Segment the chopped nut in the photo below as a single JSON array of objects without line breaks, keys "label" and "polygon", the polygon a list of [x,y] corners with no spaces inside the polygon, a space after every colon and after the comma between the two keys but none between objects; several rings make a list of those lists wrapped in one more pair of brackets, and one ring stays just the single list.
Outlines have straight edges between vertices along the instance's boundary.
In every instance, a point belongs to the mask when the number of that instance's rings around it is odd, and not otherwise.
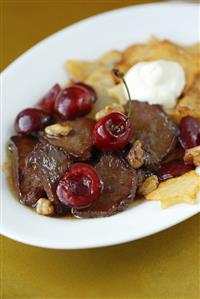
[{"label": "chopped nut", "polygon": [[133,145],[128,154],[127,158],[126,158],[129,164],[135,169],[137,169],[141,167],[144,163],[144,150],[142,149],[142,145],[140,140],[136,140]]},{"label": "chopped nut", "polygon": [[54,208],[52,204],[48,199],[44,198],[40,198],[37,202],[36,208],[36,212],[41,215],[48,216],[52,215],[54,212]]},{"label": "chopped nut", "polygon": [[67,136],[70,132],[72,130],[72,126],[68,124],[56,124],[48,126],[45,129],[45,133],[48,135],[57,137],[58,136]]},{"label": "chopped nut", "polygon": [[194,147],[190,149],[186,150],[184,157],[184,161],[189,164],[194,164],[196,166],[200,166],[200,146],[195,146],[197,147]]},{"label": "chopped nut", "polygon": [[125,109],[124,108],[121,104],[115,103],[112,104],[107,106],[105,106],[105,108],[96,113],[95,118],[98,121],[99,120],[108,114],[112,112],[116,112],[125,113]]},{"label": "chopped nut", "polygon": [[156,175],[151,175],[153,176],[149,176],[143,183],[139,188],[138,191],[138,193],[142,195],[146,195],[157,189],[157,188],[159,184],[159,183],[158,179]]}]

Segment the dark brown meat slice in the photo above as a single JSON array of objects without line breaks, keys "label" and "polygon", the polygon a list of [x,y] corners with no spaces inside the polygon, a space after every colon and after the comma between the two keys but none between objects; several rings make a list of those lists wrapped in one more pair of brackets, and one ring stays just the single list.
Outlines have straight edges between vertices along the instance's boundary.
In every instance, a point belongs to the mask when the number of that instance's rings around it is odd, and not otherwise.
[{"label": "dark brown meat slice", "polygon": [[22,179],[21,177],[20,188],[21,202],[29,206],[35,207],[36,204],[39,199],[44,197],[45,198],[46,198],[46,194],[39,175],[31,166],[29,166],[24,169],[22,173]]},{"label": "dark brown meat slice", "polygon": [[61,204],[56,195],[56,190],[57,184],[59,180],[65,173],[69,168],[73,162],[71,156],[65,151],[63,149],[51,144],[47,143],[38,143],[35,147],[31,154],[27,157],[27,164],[32,167],[39,177],[42,183],[44,189],[50,201],[52,201],[54,205],[56,214],[61,215],[66,214],[67,208]]},{"label": "dark brown meat slice", "polygon": [[146,176],[145,171],[141,168],[136,171],[137,177],[137,184],[139,188],[143,183],[145,180]]},{"label": "dark brown meat slice", "polygon": [[109,154],[101,157],[100,161],[95,167],[98,173],[102,180],[104,187],[101,195],[99,199],[92,205],[89,208],[81,210],[73,209],[72,211],[75,216],[88,218],[110,216],[125,209],[128,204],[134,199],[136,191],[137,185],[137,178],[135,170],[131,169],[125,160],[113,155]]},{"label": "dark brown meat slice", "polygon": [[88,160],[91,158],[93,146],[92,137],[92,133],[95,123],[95,121],[91,119],[87,118],[80,118],[73,121],[68,121],[67,123],[71,125],[73,129],[72,130],[67,136],[63,137],[50,137],[46,135],[45,134],[45,133],[42,134],[42,138],[43,138],[51,144],[58,146],[64,149],[71,155],[78,159],[79,161],[83,161]]},{"label": "dark brown meat slice", "polygon": [[183,161],[185,152],[181,147],[180,145],[178,146],[164,159],[163,158],[162,164],[168,163],[170,162],[180,160],[178,161]]},{"label": "dark brown meat slice", "polygon": [[142,147],[145,152],[145,166],[150,169],[154,169],[169,153],[171,153],[176,146],[177,142],[177,138],[179,131],[177,127],[173,122],[166,114],[159,105],[150,105],[150,104],[137,101],[132,101],[132,115],[131,120],[133,128],[134,136],[134,140],[139,139],[142,143]]},{"label": "dark brown meat slice", "polygon": [[9,145],[9,149],[11,152],[12,170],[12,174],[13,184],[15,188],[16,192],[20,199],[20,201],[30,206],[34,206],[38,199],[44,195],[44,190],[41,181],[35,173],[32,167],[28,167],[26,164],[26,158],[32,151],[35,145],[37,144],[38,140],[35,138],[27,136],[13,136],[10,140]]}]

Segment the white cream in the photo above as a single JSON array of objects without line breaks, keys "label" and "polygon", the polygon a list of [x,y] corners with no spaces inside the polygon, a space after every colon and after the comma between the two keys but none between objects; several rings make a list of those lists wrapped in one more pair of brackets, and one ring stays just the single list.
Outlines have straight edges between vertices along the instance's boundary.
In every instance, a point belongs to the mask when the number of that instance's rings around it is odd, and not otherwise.
[{"label": "white cream", "polygon": [[136,99],[140,101],[147,102],[151,104],[159,104],[166,108],[173,108],[176,104],[176,100],[181,94],[184,88],[185,84],[185,75],[184,71],[182,67],[179,63],[173,61],[161,60],[150,62],[139,62],[129,69],[125,76],[125,79],[129,88],[130,94],[132,99]]},{"label": "white cream", "polygon": [[197,167],[196,167],[195,171],[197,175],[199,175],[200,177],[200,166],[199,166]]}]

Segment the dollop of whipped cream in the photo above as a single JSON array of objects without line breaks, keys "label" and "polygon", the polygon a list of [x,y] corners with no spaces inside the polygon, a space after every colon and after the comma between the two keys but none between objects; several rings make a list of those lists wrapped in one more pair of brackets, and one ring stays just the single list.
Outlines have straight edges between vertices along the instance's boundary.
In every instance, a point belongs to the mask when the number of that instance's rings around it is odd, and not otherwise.
[{"label": "dollop of whipped cream", "polygon": [[[179,63],[173,61],[163,60],[158,60],[150,62],[139,62],[129,69],[125,76],[126,82],[129,88],[130,94],[132,99],[136,99],[140,101],[147,102],[151,104],[158,104],[162,105],[165,109],[173,108],[176,104],[176,100],[181,94],[184,88],[186,80],[184,71],[182,67]],[[125,92],[128,99],[126,91]]]}]

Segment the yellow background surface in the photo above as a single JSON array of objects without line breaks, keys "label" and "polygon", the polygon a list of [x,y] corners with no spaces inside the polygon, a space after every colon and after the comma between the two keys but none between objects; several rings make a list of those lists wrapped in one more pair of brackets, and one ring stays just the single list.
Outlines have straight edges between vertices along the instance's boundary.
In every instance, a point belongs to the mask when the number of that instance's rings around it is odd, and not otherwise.
[{"label": "yellow background surface", "polygon": [[[8,299],[100,299],[130,299],[200,299],[200,272],[200,216],[196,216],[180,224],[156,235],[127,244],[104,248],[85,250],[66,251],[42,249],[21,244],[3,237],[1,239],[1,299]],[[118,7],[149,1],[101,0],[97,1],[12,1],[1,1],[1,42],[0,47],[1,70],[5,67],[19,55],[39,41],[50,34],[72,23],[89,16]]]}]

